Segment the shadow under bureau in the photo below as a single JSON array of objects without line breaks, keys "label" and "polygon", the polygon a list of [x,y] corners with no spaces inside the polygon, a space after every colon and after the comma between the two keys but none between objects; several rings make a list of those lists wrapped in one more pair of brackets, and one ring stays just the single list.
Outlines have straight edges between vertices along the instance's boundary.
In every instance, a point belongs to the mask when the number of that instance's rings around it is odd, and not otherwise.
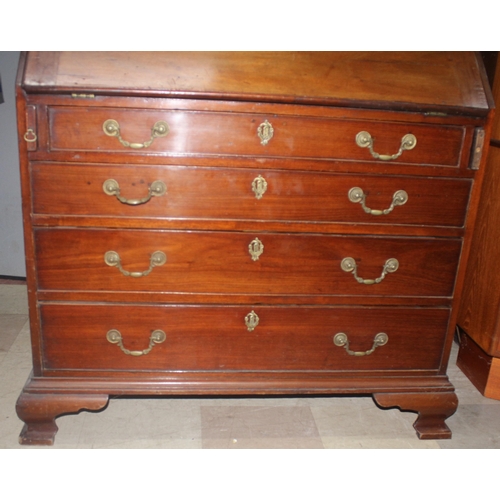
[{"label": "shadow under bureau", "polygon": [[450,438],[451,433],[444,421],[457,409],[457,398],[446,371],[483,172],[484,147],[488,143],[492,104],[481,63],[472,53],[290,53],[33,52],[22,55],[17,82],[18,119],[33,366],[33,371],[17,402],[17,414],[26,423],[19,439],[22,444],[52,444],[57,430],[55,418],[66,413],[105,408],[110,395],[172,395],[371,394],[378,405],[418,412],[415,428],[420,439]]}]

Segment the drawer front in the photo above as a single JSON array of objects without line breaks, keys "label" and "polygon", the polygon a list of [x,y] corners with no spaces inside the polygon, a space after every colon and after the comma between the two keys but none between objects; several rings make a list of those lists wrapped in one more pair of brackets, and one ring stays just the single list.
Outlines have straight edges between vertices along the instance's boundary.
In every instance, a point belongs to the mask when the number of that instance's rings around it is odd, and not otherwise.
[{"label": "drawer front", "polygon": [[[49,148],[54,151],[64,150],[150,154],[166,153],[173,155],[224,155],[305,158],[324,158],[344,160],[383,161],[370,153],[369,147],[357,146],[356,138],[360,132],[368,132],[372,140],[374,154],[393,156],[398,155],[393,161],[404,163],[438,165],[453,167],[459,166],[464,130],[460,127],[391,122],[345,120],[307,117],[248,114],[238,113],[124,109],[108,108],[70,108],[58,107],[49,109]],[[414,134],[417,144],[411,149],[399,150],[406,134]],[[153,132],[156,123],[166,123],[162,131]],[[109,119],[114,121],[111,127],[104,125]]]},{"label": "drawer front", "polygon": [[[156,291],[190,293],[336,295],[429,296],[451,296],[461,247],[461,239],[450,239],[338,236],[300,234],[246,233],[116,230],[36,229],[35,235],[39,287],[46,290],[141,291]],[[360,280],[378,280],[378,283],[359,283],[356,277]]]},{"label": "drawer front", "polygon": [[[63,370],[125,370],[129,371],[210,370],[219,371],[240,370],[327,370],[338,371],[439,369],[450,312],[446,309],[381,308],[344,308],[272,307],[258,306],[254,308],[219,306],[169,306],[77,305],[43,304],[41,308],[45,369]],[[361,352],[366,354],[358,357],[353,352]],[[346,338],[351,355],[346,349]],[[346,334],[339,339],[338,333]]]},{"label": "drawer front", "polygon": [[317,222],[351,222],[364,223],[451,226],[461,227],[464,223],[471,181],[458,179],[438,179],[378,176],[356,176],[319,173],[198,167],[146,167],[33,163],[31,167],[33,187],[33,209],[36,214],[124,216],[135,217],[159,217],[173,219],[220,219]]}]

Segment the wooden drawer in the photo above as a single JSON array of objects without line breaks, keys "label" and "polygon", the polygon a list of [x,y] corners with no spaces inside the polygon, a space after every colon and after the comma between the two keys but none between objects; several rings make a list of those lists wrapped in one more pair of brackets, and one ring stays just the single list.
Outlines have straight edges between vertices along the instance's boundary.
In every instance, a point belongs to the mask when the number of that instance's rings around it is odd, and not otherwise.
[{"label": "wooden drawer", "polygon": [[[463,226],[471,184],[471,180],[375,176],[356,176],[292,171],[170,166],[166,167],[53,164],[33,163],[31,169],[33,188],[33,210],[35,214],[77,215],[162,218],[175,219],[217,219],[322,222],[345,222],[447,226]],[[354,188],[360,188],[364,196],[366,210],[393,210],[380,216],[365,212],[361,202],[351,202],[349,195]],[[401,190],[407,192],[407,201],[401,205],[393,205],[394,199]],[[165,185],[165,191],[158,197],[152,189],[160,181]]]},{"label": "wooden drawer", "polygon": [[[129,371],[213,370],[220,371],[239,370],[330,370],[335,371],[392,370],[434,370],[439,369],[449,315],[449,309],[305,307],[246,307],[82,305],[41,304],[41,315],[44,350],[44,368],[50,370],[125,370]],[[336,333],[346,333],[351,351],[368,351],[373,347],[375,335],[382,333],[387,334],[387,344],[378,346],[371,354],[363,356],[349,355],[344,346],[333,344]],[[159,343],[149,340],[156,329],[165,332],[164,340]],[[122,349],[141,352],[151,347],[149,353],[138,355],[126,354]],[[252,313],[258,317],[258,324],[250,323],[248,315]],[[162,334],[158,333],[156,339],[163,340]]]},{"label": "wooden drawer", "polygon": [[[50,107],[49,112],[49,149],[53,151],[68,150],[156,155],[160,153],[178,156],[209,155],[302,158],[317,158],[366,161],[383,161],[373,157],[368,148],[356,145],[356,138],[359,132],[368,132],[372,138],[374,151],[379,154],[390,155],[398,154],[404,135],[413,134],[417,141],[414,149],[402,151],[401,155],[393,161],[400,163],[438,165],[450,167],[459,167],[464,131],[464,127],[394,122],[364,121],[296,116],[262,115],[247,113],[209,112],[178,110],[144,110],[138,109]],[[138,149],[126,146],[118,139],[118,132],[123,141],[141,146],[151,141],[153,128],[159,121],[167,124],[168,132],[165,136],[157,137],[147,147]],[[258,128],[267,121],[273,129],[272,137],[265,145],[258,134]],[[107,135],[104,130],[104,123],[114,119],[116,136]]]},{"label": "wooden drawer", "polygon": [[[406,238],[350,236],[332,236],[308,234],[258,234],[246,233],[122,230],[39,229],[34,230],[37,253],[38,284],[42,290],[143,291],[158,291],[182,293],[337,295],[428,296],[450,296],[453,291],[456,270],[461,247],[461,239]],[[390,259],[397,259],[399,267],[394,273],[389,268],[379,284],[358,284],[353,269],[342,270],[341,263],[348,257],[356,264],[358,277],[362,279],[376,279],[383,276],[383,270]],[[151,263],[155,252],[163,252],[167,262],[154,268]],[[116,266],[106,265],[105,256],[110,251],[114,252],[115,263],[119,259],[123,272]],[[148,275],[139,277],[126,276],[122,273],[150,271]],[[259,244],[263,246],[261,255],[251,253]]]}]

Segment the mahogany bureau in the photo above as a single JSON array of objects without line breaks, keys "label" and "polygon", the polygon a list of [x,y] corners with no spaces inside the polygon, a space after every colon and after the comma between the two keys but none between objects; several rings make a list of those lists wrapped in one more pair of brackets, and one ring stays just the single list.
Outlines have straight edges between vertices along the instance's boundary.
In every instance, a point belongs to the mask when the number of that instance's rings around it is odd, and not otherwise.
[{"label": "mahogany bureau", "polygon": [[450,438],[451,432],[444,421],[457,410],[457,398],[446,372],[480,188],[493,108],[482,65],[472,53],[207,53],[67,53],[35,52],[22,55],[17,82],[18,115],[33,371],[17,402],[17,414],[25,423],[19,441],[24,444],[52,444],[57,430],[55,418],[63,414],[105,408],[110,395],[167,395],[367,394],[382,408],[395,407],[419,413],[414,426],[420,439]]}]

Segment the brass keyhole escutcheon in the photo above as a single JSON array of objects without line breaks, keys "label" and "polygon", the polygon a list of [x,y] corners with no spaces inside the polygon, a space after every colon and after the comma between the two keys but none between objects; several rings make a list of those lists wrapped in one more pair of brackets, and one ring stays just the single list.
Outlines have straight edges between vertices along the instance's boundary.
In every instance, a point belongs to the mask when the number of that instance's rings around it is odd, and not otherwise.
[{"label": "brass keyhole escutcheon", "polygon": [[261,199],[267,190],[268,185],[266,180],[260,174],[259,176],[255,178],[252,182],[252,191],[254,192],[255,196],[257,199]]},{"label": "brass keyhole escutcheon", "polygon": [[258,326],[259,322],[259,317],[253,310],[245,316],[245,324],[247,328],[248,331],[252,331]]},{"label": "brass keyhole escutcheon", "polygon": [[272,138],[274,134],[274,130],[272,126],[268,121],[269,120],[265,120],[264,122],[260,124],[257,130],[258,137],[260,138],[262,146],[263,145],[267,145]]},{"label": "brass keyhole escutcheon", "polygon": [[262,242],[257,238],[256,238],[249,244],[248,249],[253,261],[257,261],[262,254],[264,249],[264,246]]}]

